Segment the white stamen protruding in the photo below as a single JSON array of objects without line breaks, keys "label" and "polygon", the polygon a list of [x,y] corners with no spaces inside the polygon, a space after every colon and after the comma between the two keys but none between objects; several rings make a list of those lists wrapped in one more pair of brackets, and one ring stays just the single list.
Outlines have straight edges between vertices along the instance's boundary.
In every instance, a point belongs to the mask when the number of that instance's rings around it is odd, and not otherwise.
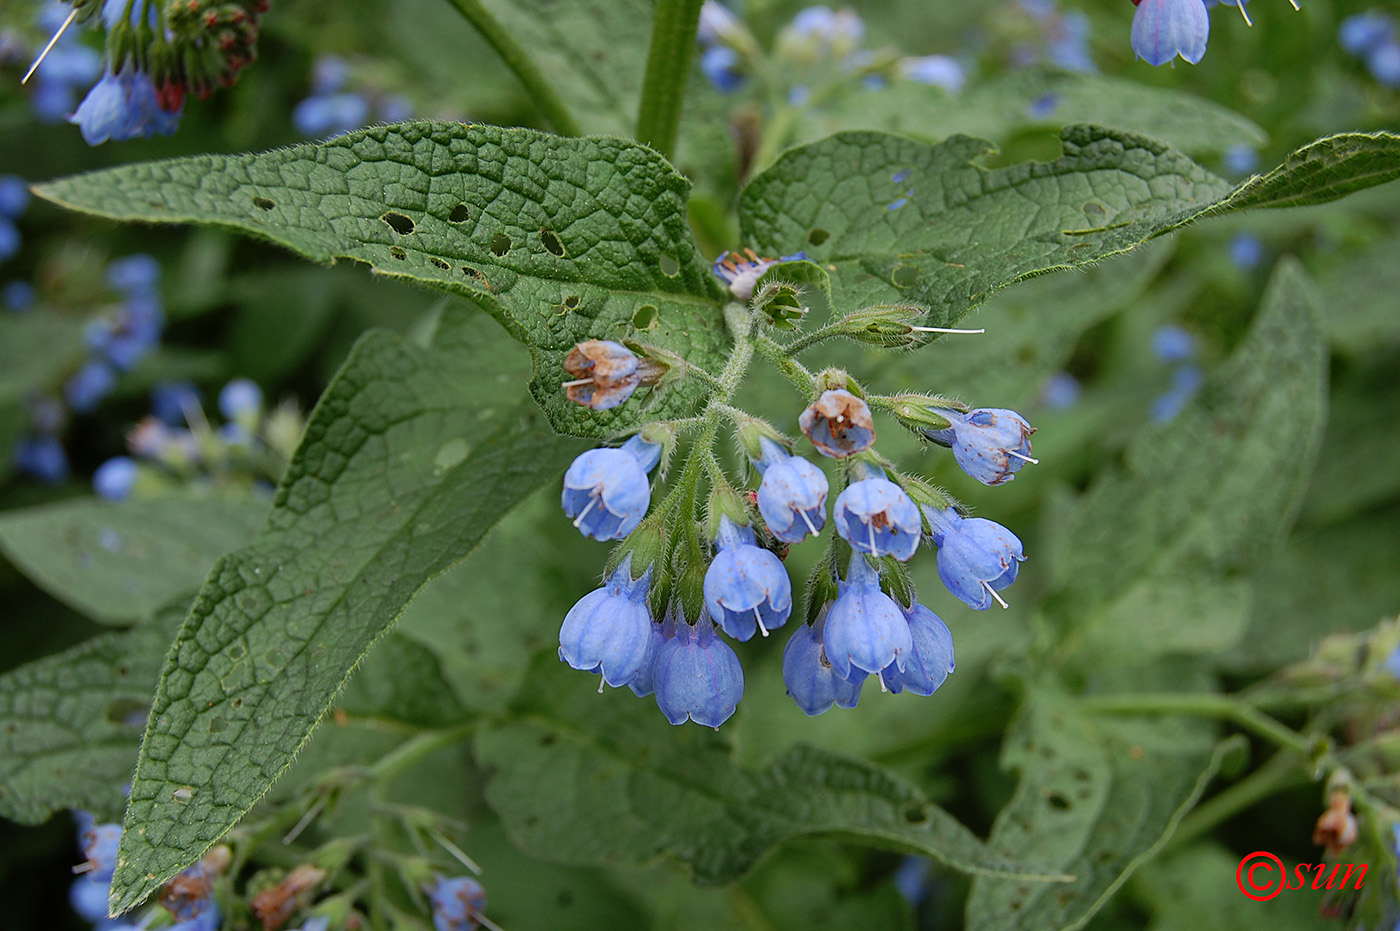
[{"label": "white stamen protruding", "polygon": [[98,869],[98,864],[89,860],[72,867],[72,873],[76,875],[84,874],[92,871]]},{"label": "white stamen protruding", "polygon": [[883,671],[877,678],[879,682],[881,691],[883,692],[887,692],[889,691],[885,681],[883,677]]},{"label": "white stamen protruding", "polygon": [[805,511],[798,510],[798,512],[801,516],[810,533],[814,536],[818,535],[818,531],[810,518]]},{"label": "white stamen protruding", "polygon": [[478,864],[456,845],[438,831],[434,830],[429,833],[433,839],[468,869],[478,875],[482,875],[483,871]]},{"label": "white stamen protruding", "polygon": [[921,332],[966,335],[972,335],[985,334],[985,328],[969,329],[916,326],[911,326],[911,330]]},{"label": "white stamen protruding", "polygon": [[[1252,22],[1246,11],[1244,4],[1244,0],[1236,0],[1237,6],[1243,17],[1247,25],[1252,27]],[[1295,0],[1289,0],[1293,5],[1296,11],[1298,8]]]},{"label": "white stamen protruding", "polygon": [[767,637],[771,634],[764,624],[761,616],[756,606],[753,610],[758,627],[763,637]]},{"label": "white stamen protruding", "polygon": [[599,695],[603,694],[606,680],[604,676],[600,675],[600,683],[597,692]]},{"label": "white stamen protruding", "polygon": [[874,526],[873,522],[868,525],[869,535],[869,540],[872,556],[879,557],[878,549],[876,543]]},{"label": "white stamen protruding", "polygon": [[58,29],[22,78],[21,85],[26,84],[42,62],[76,18],[78,11],[75,7],[70,13],[63,23]]},{"label": "white stamen protruding", "polygon": [[562,383],[561,388],[566,389],[577,386],[593,383],[594,379],[590,377],[588,378],[578,379]]},{"label": "white stamen protruding", "polygon": [[1296,11],[1300,11],[1300,8],[1296,0],[1289,0],[1290,4]]},{"label": "white stamen protruding", "polygon": [[489,919],[482,913],[472,909],[476,921],[489,930],[487,931],[504,931],[501,927]]},{"label": "white stamen protruding", "polygon": [[291,845],[300,835],[314,820],[327,803],[327,797],[323,796],[315,802],[282,839],[283,845]]},{"label": "white stamen protruding", "polygon": [[981,584],[997,603],[1000,604],[1003,609],[1010,608],[1006,601],[1004,601],[997,591],[987,582],[983,581]]},{"label": "white stamen protruding", "polygon": [[1039,460],[1025,455],[1013,450],[1008,450],[1008,455],[1016,457],[1032,464],[1039,464]]},{"label": "white stamen protruding", "polygon": [[573,526],[577,529],[590,511],[597,503],[600,499],[598,495],[591,495],[588,504],[582,512],[577,516],[573,522]]}]

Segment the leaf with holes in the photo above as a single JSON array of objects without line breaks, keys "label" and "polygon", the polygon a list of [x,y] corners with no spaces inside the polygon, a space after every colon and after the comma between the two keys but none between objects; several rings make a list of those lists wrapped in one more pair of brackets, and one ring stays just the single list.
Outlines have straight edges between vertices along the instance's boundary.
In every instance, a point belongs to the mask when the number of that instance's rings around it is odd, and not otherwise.
[{"label": "leaf with holes", "polygon": [[1330,135],[1298,150],[1273,171],[1233,187],[1172,148],[1147,138],[1094,126],[1072,126],[1062,131],[1062,157],[987,170],[976,163],[995,149],[990,143],[958,135],[934,147],[899,136],[851,131],[787,152],[745,189],[740,204],[744,242],[761,252],[780,255],[804,248],[814,261],[831,267],[837,311],[882,303],[913,302],[929,307],[931,325],[950,326],[998,290],[1014,282],[1050,271],[1080,267],[1133,248],[1204,217],[1257,207],[1322,203],[1400,177],[1400,134],[1386,133]]},{"label": "leaf with holes", "polygon": [[184,605],[163,612],[156,623],[95,638],[66,651],[0,674],[0,816],[37,824],[59,809],[84,808],[106,821],[118,817],[125,803],[124,786],[130,778],[162,656],[183,615]]},{"label": "leaf with holes", "polygon": [[1322,439],[1326,413],[1327,368],[1326,346],[1313,293],[1294,259],[1278,264],[1251,330],[1232,356],[1172,422],[1145,429],[1126,453],[1124,467],[1109,471],[1088,491],[1049,548],[1059,593],[1049,607],[1068,632],[1059,650],[1095,667],[1112,660],[1139,662],[1156,653],[1213,651],[1230,645],[1230,637],[1242,635],[1249,616],[1249,586],[1233,577],[1251,570],[1290,524],[1302,501]]},{"label": "leaf with holes", "polygon": [[268,502],[248,498],[170,497],[114,503],[85,498],[0,515],[0,550],[40,587],[93,619],[107,623],[125,624],[147,619],[180,596],[194,593],[216,558],[249,542],[266,517]]},{"label": "leaf with holes", "polygon": [[626,341],[680,355],[693,365],[717,370],[727,356],[729,342],[720,310],[725,295],[697,251],[687,220],[688,182],[648,147],[617,138],[562,138],[526,129],[422,122],[370,128],[323,143],[242,156],[204,156],[125,166],[38,185],[39,194],[60,204],[115,219],[217,225],[263,237],[319,262],[347,258],[367,263],[379,273],[460,294],[492,314],[515,338],[530,347],[535,366],[531,389],[559,432],[609,437],[647,418],[689,415],[709,390],[697,377],[676,379],[609,412],[591,412],[564,399],[562,361],[572,346],[588,337]]},{"label": "leaf with holes", "polygon": [[1041,875],[1033,859],[1010,853],[993,857],[971,832],[909,784],[877,766],[798,745],[760,771],[736,766],[721,735],[698,728],[672,728],[654,708],[621,689],[599,697],[588,682],[550,656],[539,659],[516,714],[481,731],[474,744],[478,761],[494,770],[485,795],[516,841],[533,856],[579,864],[644,865],[664,854],[686,863],[699,883],[735,881],[779,841],[802,835],[835,835],[874,845],[922,854],[963,872],[1012,874],[1035,885],[1058,882],[1065,877]]},{"label": "leaf with holes", "polygon": [[479,334],[472,315],[458,308],[443,315],[431,348],[420,348],[382,330],[364,336],[318,403],[264,527],[253,543],[216,563],[165,660],[131,793],[111,901],[118,911],[129,909],[202,854],[252,806],[289,765],[356,665],[428,580],[467,555],[510,508],[562,468],[579,444],[552,435],[532,405],[500,403],[522,371],[522,361],[497,334]]},{"label": "leaf with holes", "polygon": [[1074,878],[1068,884],[1048,885],[990,876],[975,876],[967,907],[966,923],[970,931],[1043,931],[1082,927],[1137,870],[1160,851],[1214,776],[1231,741],[1213,748],[1209,727],[1188,720],[1090,717],[1077,710],[1071,700],[1047,687],[1028,690],[1020,715],[1007,734],[1002,756],[1002,767],[1021,772],[1016,794],[997,817],[988,843],[994,850],[1063,871]]}]

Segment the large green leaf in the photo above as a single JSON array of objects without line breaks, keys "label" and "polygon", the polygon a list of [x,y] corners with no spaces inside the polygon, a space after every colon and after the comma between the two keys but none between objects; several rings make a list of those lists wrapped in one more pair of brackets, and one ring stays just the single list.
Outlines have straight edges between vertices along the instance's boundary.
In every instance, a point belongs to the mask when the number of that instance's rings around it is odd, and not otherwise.
[{"label": "large green leaf", "polygon": [[[696,378],[681,379],[661,392],[605,413],[590,412],[564,399],[562,358],[576,342],[589,338],[630,339],[681,354],[693,365],[720,367],[729,341],[720,314],[721,288],[697,252],[687,221],[688,182],[651,149],[616,137],[562,138],[530,130],[432,121],[376,127],[320,143],[243,156],[205,156],[131,165],[38,185],[37,193],[58,203],[114,219],[211,224],[261,236],[321,263],[344,257],[367,263],[380,273],[461,294],[489,312],[531,350],[536,364],[532,390],[558,431],[591,436],[611,435],[647,415],[661,417],[689,413],[707,390]],[[632,320],[644,307],[645,331],[638,331]]]},{"label": "large green leaf", "polygon": [[0,515],[0,550],[35,582],[58,599],[100,622],[123,624],[147,619],[180,596],[194,593],[217,558],[250,542],[268,511],[266,500],[180,496],[115,503],[86,498]]},{"label": "large green leaf", "polygon": [[57,809],[76,808],[88,809],[106,821],[118,817],[125,802],[123,788],[130,777],[162,655],[183,614],[183,605],[163,613],[159,622],[124,632],[113,632],[7,672],[0,679],[0,815],[30,824],[42,821]]},{"label": "large green leaf", "polygon": [[363,338],[316,406],[264,530],[251,545],[216,563],[165,661],[131,794],[111,900],[118,910],[128,909],[205,851],[258,800],[289,764],[354,668],[426,581],[468,554],[505,512],[560,469],[577,444],[554,436],[531,405],[508,403],[523,361],[497,338],[482,338],[474,315],[457,309],[445,314],[431,348],[422,348],[377,330]]},{"label": "large green leaf", "polygon": [[804,141],[839,131],[862,129],[895,132],[934,142],[958,133],[1001,141],[1017,132],[1033,129],[1051,130],[1070,123],[1089,123],[1113,127],[1157,139],[1188,153],[1219,152],[1233,144],[1262,145],[1267,137],[1255,123],[1221,106],[1179,90],[1151,87],[1132,80],[1103,75],[1033,68],[997,76],[971,86],[955,97],[916,82],[902,81],[872,92],[860,87],[846,88],[833,99],[817,101],[801,110],[796,135]]},{"label": "large green leaf", "polygon": [[1180,719],[1089,718],[1074,708],[1072,700],[1046,687],[1029,691],[1020,717],[1012,726],[1003,749],[1002,766],[1021,771],[1015,796],[998,815],[988,844],[995,850],[1066,871],[1074,881],[1054,886],[988,876],[975,877],[967,908],[967,927],[973,931],[1049,931],[1082,927],[1121,885],[1167,842],[1183,815],[1195,804],[1218,768],[1223,750],[1213,749],[1209,729]]},{"label": "large green leaf", "polygon": [[949,326],[1005,285],[1049,271],[1079,267],[1133,248],[1202,217],[1254,207],[1320,203],[1400,176],[1400,135],[1388,133],[1333,135],[1302,148],[1269,174],[1254,177],[1234,188],[1170,147],[1144,137],[1092,126],[1070,126],[1062,132],[1063,157],[987,170],[976,163],[995,149],[985,141],[959,136],[933,146],[902,137],[870,132],[848,132],[787,152],[745,189],[740,203],[744,241],[760,251],[779,254],[805,249],[816,261],[831,268],[837,311],[878,303],[911,302],[928,306],[931,324]]},{"label": "large green leaf", "polygon": [[1250,585],[1238,577],[1267,553],[1299,508],[1322,437],[1326,411],[1326,349],[1314,297],[1295,261],[1279,263],[1250,333],[1225,365],[1211,377],[1198,396],[1170,423],[1145,429],[1128,450],[1122,468],[1111,470],[1088,492],[1049,546],[1060,595],[1052,608],[1071,630],[1061,650],[1079,652],[1087,661],[1136,660],[1161,652],[1215,652],[1243,634],[1249,617]]},{"label": "large green leaf", "polygon": [[808,834],[835,835],[929,856],[964,872],[1016,873],[1034,884],[1056,880],[1021,864],[1035,861],[1012,853],[994,857],[970,831],[900,778],[875,766],[808,747],[794,747],[761,771],[736,766],[722,736],[698,727],[672,728],[651,703],[622,690],[598,697],[590,680],[546,657],[538,662],[518,715],[484,729],[476,739],[477,760],[494,770],[486,797],[516,841],[533,856],[579,864],[642,865],[664,854],[686,863],[699,883],[718,883],[736,880],[773,846],[786,838]]},{"label": "large green leaf", "polygon": [[535,64],[574,115],[585,132],[633,136],[652,26],[653,6],[646,0],[576,0],[563,4],[548,0],[481,0],[498,21],[531,56]]}]

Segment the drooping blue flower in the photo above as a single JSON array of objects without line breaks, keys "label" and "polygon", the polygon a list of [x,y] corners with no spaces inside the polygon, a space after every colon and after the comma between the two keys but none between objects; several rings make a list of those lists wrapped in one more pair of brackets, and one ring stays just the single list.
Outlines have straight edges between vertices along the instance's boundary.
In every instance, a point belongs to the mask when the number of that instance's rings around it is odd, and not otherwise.
[{"label": "drooping blue flower", "polygon": [[329,94],[341,90],[350,78],[350,67],[344,58],[331,54],[322,54],[313,62],[311,74],[311,87],[314,94]]},{"label": "drooping blue flower", "polygon": [[8,310],[19,313],[29,310],[34,304],[37,296],[34,288],[28,281],[17,280],[6,283],[0,291],[0,302]]},{"label": "drooping blue flower", "polygon": [[799,427],[821,454],[834,458],[844,458],[868,449],[875,441],[872,416],[866,402],[844,389],[832,389],[826,391],[810,406],[803,411],[799,418]]},{"label": "drooping blue flower", "polygon": [[759,440],[763,458],[758,464],[764,475],[757,494],[758,508],[770,531],[778,540],[790,544],[800,543],[809,533],[814,536],[820,532],[826,520],[825,501],[829,492],[829,483],[824,473],[812,463],[801,457],[790,455],[774,441],[764,437]]},{"label": "drooping blue flower", "polygon": [[949,92],[955,94],[961,90],[966,80],[965,72],[961,64],[950,56],[933,54],[925,56],[900,59],[899,70],[908,80],[927,85],[940,87]]},{"label": "drooping blue flower", "polygon": [[1233,175],[1242,176],[1253,172],[1259,165],[1259,154],[1253,147],[1243,144],[1236,144],[1228,147],[1223,154],[1223,162],[1227,170]]},{"label": "drooping blue flower", "polygon": [[860,553],[853,553],[846,579],[839,586],[840,593],[828,614],[823,640],[826,656],[837,676],[847,679],[863,673],[877,674],[892,664],[902,667],[913,645],[910,627],[895,602],[881,591],[878,574]]},{"label": "drooping blue flower", "polygon": [[785,647],[782,660],[782,673],[787,693],[808,717],[822,714],[834,705],[844,708],[853,708],[857,705],[866,674],[861,670],[851,670],[848,679],[838,676],[824,653],[823,634],[830,606],[827,606],[812,625],[799,625]]},{"label": "drooping blue flower", "polygon": [[24,179],[16,175],[0,175],[0,215],[12,219],[17,218],[23,214],[30,200],[30,196],[27,184]]},{"label": "drooping blue flower", "polygon": [[121,825],[113,823],[97,823],[91,814],[84,811],[76,812],[79,823],[79,846],[85,861],[83,873],[86,878],[104,882],[109,881],[114,873],[122,829]]},{"label": "drooping blue flower", "polygon": [[109,140],[120,141],[157,134],[171,135],[178,126],[180,111],[169,112],[161,108],[154,83],[149,75],[128,62],[117,74],[108,70],[87,95],[68,121],[79,126],[85,141],[93,147]]},{"label": "drooping blue flower", "polygon": [[1151,341],[1153,354],[1162,362],[1179,362],[1186,361],[1194,357],[1197,349],[1195,336],[1188,331],[1176,325],[1164,325],[1154,331]]},{"label": "drooping blue flower", "polygon": [[1400,88],[1400,41],[1391,40],[1382,44],[1367,55],[1366,62],[1369,70],[1377,82],[1386,87],[1393,88]]},{"label": "drooping blue flower", "polygon": [[1241,269],[1246,270],[1255,268],[1266,258],[1267,248],[1261,239],[1249,233],[1241,233],[1232,237],[1229,246],[1229,253],[1232,264]]},{"label": "drooping blue flower", "polygon": [[483,886],[473,878],[465,876],[450,878],[437,876],[435,884],[428,889],[435,931],[473,931],[480,926],[480,918],[484,913],[487,899]]},{"label": "drooping blue flower", "polygon": [[1065,410],[1077,403],[1082,392],[1082,387],[1078,379],[1068,372],[1060,371],[1050,377],[1042,390],[1040,398],[1042,403],[1047,407],[1053,410]]},{"label": "drooping blue flower", "polygon": [[174,918],[180,931],[213,931],[219,927],[219,909],[213,899],[213,883],[229,859],[225,849],[220,853],[212,852],[168,881],[159,891],[159,902]]},{"label": "drooping blue flower", "polygon": [[785,624],[792,611],[791,581],[781,562],[775,554],[756,545],[753,529],[736,525],[727,517],[721,517],[717,543],[719,552],[706,571],[703,584],[704,601],[711,618],[729,635],[740,641],[748,641],[759,629],[766,638],[771,630]]},{"label": "drooping blue flower", "polygon": [[368,120],[370,109],[369,101],[362,94],[347,92],[327,94],[317,94],[301,100],[293,110],[292,121],[297,130],[305,136],[317,138],[342,134],[364,126]]},{"label": "drooping blue flower", "polygon": [[651,581],[651,566],[637,579],[632,579],[629,553],[602,587],[584,596],[570,609],[561,626],[559,656],[573,668],[600,674],[607,684],[617,687],[627,684],[652,660],[652,624],[646,601]]},{"label": "drooping blue flower", "polygon": [[1396,34],[1396,23],[1393,17],[1379,10],[1374,9],[1344,18],[1338,29],[1338,41],[1342,48],[1352,55],[1365,58],[1382,45],[1394,39]]},{"label": "drooping blue flower", "polygon": [[638,697],[645,697],[654,693],[655,683],[656,658],[660,655],[660,649],[675,633],[675,620],[669,616],[665,621],[653,620],[651,626],[651,643],[647,657],[637,674],[627,685]]},{"label": "drooping blue flower", "polygon": [[1209,33],[1209,15],[1202,0],[1140,0],[1134,15],[1131,32],[1131,45],[1136,55],[1156,67],[1171,61],[1178,55],[1191,64],[1199,63],[1205,52]]},{"label": "drooping blue flower", "polygon": [[1204,373],[1197,365],[1182,365],[1173,371],[1172,387],[1165,393],[1154,400],[1151,410],[1153,421],[1166,422],[1175,418],[1194,394],[1204,382]]},{"label": "drooping blue flower", "polygon": [[139,476],[139,467],[135,461],[125,455],[105,460],[95,472],[93,478],[94,491],[99,497],[112,501],[121,501],[128,497]]},{"label": "drooping blue flower", "polygon": [[641,521],[650,503],[650,488],[646,475],[659,460],[661,449],[659,444],[646,443],[638,434],[620,448],[599,448],[584,453],[575,459],[565,474],[562,501],[563,510],[585,537],[601,541],[625,538]]},{"label": "drooping blue flower", "polygon": [[997,592],[1015,582],[1020,562],[1025,560],[1022,542],[1006,528],[989,520],[978,518],[964,518],[951,508],[940,511],[926,506],[923,511],[929,521],[933,541],[938,548],[937,562],[940,578],[953,594],[974,609],[985,610],[995,601],[1007,607]]},{"label": "drooping blue flower", "polygon": [[863,21],[853,10],[845,9],[834,11],[828,7],[819,5],[805,8],[797,13],[785,31],[789,41],[795,39],[815,44],[813,51],[842,57],[854,49],[864,39],[865,29]]},{"label": "drooping blue flower", "polygon": [[263,393],[257,383],[247,378],[236,378],[225,384],[218,395],[218,408],[225,418],[240,423],[256,422],[261,415],[263,400]]},{"label": "drooping blue flower", "polygon": [[950,427],[943,430],[924,430],[925,435],[935,442],[952,448],[956,460],[965,473],[984,484],[997,485],[1013,480],[1016,474],[1025,464],[1037,462],[1031,456],[1030,436],[1035,432],[1023,417],[1013,411],[1002,409],[978,409],[965,413],[953,410],[939,410],[950,422]]},{"label": "drooping blue flower", "polygon": [[910,607],[902,610],[910,628],[913,645],[902,670],[891,666],[881,673],[884,684],[889,691],[897,694],[906,690],[918,695],[928,696],[938,689],[954,669],[953,643],[952,636],[945,623],[931,610],[919,603],[915,603]]},{"label": "drooping blue flower", "polygon": [[645,368],[631,350],[614,341],[593,339],[577,343],[566,356],[562,367],[575,379],[563,385],[569,400],[594,410],[605,410],[613,408],[625,402],[642,382]]},{"label": "drooping blue flower", "polygon": [[713,272],[725,282],[734,297],[746,301],[752,298],[754,288],[757,282],[768,269],[781,262],[806,260],[809,256],[803,251],[775,258],[758,256],[752,249],[745,249],[742,254],[737,252],[722,252],[712,265]]},{"label": "drooping blue flower", "polygon": [[922,521],[918,510],[907,492],[880,474],[852,483],[838,497],[833,510],[835,526],[838,534],[856,550],[877,557],[891,555],[903,562],[914,556],[922,536]]},{"label": "drooping blue flower", "polygon": [[177,427],[184,426],[187,422],[188,413],[201,409],[201,393],[193,383],[188,381],[172,381],[157,384],[151,391],[151,411],[156,418],[168,426]]},{"label": "drooping blue flower", "polygon": [[705,48],[700,54],[700,67],[706,77],[716,89],[723,93],[731,93],[739,89],[745,83],[745,76],[740,68],[740,57],[737,51],[729,46],[716,44]]},{"label": "drooping blue flower", "polygon": [[111,261],[106,268],[107,281],[110,287],[128,296],[145,295],[152,291],[158,284],[161,278],[161,265],[149,254],[138,253]]},{"label": "drooping blue flower", "polygon": [[70,408],[75,412],[86,413],[95,408],[100,401],[108,395],[115,386],[116,374],[106,361],[91,359],[66,381],[64,387],[64,394]]},{"label": "drooping blue flower", "polygon": [[57,437],[50,435],[38,435],[25,438],[15,447],[14,458],[16,469],[46,484],[61,484],[69,476],[69,464],[66,451]]},{"label": "drooping blue flower", "polygon": [[703,614],[693,627],[681,618],[676,625],[676,635],[662,646],[656,660],[654,685],[657,704],[672,725],[681,725],[688,719],[704,726],[717,728],[733,714],[743,694],[743,674],[739,660],[732,648],[715,634],[708,616]]},{"label": "drooping blue flower", "polygon": [[17,253],[22,242],[22,238],[18,227],[8,218],[0,217],[0,261],[4,261]]},{"label": "drooping blue flower", "polygon": [[1047,48],[1049,61],[1066,70],[1089,73],[1097,70],[1090,54],[1088,38],[1090,25],[1087,15],[1080,11],[1070,11],[1057,16],[1047,31]]}]

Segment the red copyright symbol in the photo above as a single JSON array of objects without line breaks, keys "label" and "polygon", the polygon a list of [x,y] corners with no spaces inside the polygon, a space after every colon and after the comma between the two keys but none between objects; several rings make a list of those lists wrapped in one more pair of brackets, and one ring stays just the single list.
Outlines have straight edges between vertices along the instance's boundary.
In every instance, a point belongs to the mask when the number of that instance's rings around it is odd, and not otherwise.
[{"label": "red copyright symbol", "polygon": [[[1265,851],[1257,851],[1247,855],[1241,860],[1237,869],[1237,885],[1243,895],[1254,901],[1267,901],[1277,896],[1284,889],[1286,877],[1284,867],[1280,859],[1272,853]],[[1276,870],[1276,882],[1272,875]]]}]

